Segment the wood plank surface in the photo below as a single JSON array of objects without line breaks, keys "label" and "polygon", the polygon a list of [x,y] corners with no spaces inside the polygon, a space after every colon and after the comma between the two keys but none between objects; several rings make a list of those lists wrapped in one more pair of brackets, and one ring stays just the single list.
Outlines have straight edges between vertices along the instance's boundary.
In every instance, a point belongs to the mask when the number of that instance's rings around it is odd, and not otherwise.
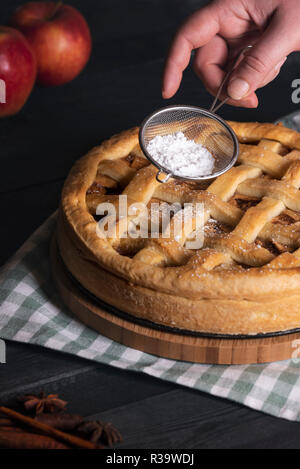
[{"label": "wood plank surface", "polygon": [[[165,53],[172,34],[187,15],[205,2],[198,0],[71,0],[70,3],[80,9],[91,26],[93,38],[93,53],[88,66],[74,82],[59,88],[35,88],[27,104],[17,116],[0,121],[1,168],[0,201],[1,222],[0,227],[0,263],[4,262],[22,244],[32,231],[56,209],[63,180],[75,160],[93,146],[114,133],[138,124],[147,113],[164,104],[160,96],[160,83]],[[7,365],[0,365],[0,399],[2,403],[12,402],[17,396],[26,392],[58,392],[69,401],[71,410],[91,417],[96,415],[112,421],[124,434],[123,448],[161,447],[171,448],[300,448],[300,425],[273,418],[227,401],[140,374],[95,364],[86,360],[28,345],[7,342]],[[299,76],[300,54],[291,54],[277,79],[258,93],[261,103],[258,109],[248,110],[225,106],[221,113],[222,117],[239,120],[271,121],[300,107],[291,101],[291,82]],[[184,80],[180,92],[169,103],[188,103],[208,107],[212,100],[190,68],[184,73]],[[1,0],[1,25],[5,23],[21,0]]]}]

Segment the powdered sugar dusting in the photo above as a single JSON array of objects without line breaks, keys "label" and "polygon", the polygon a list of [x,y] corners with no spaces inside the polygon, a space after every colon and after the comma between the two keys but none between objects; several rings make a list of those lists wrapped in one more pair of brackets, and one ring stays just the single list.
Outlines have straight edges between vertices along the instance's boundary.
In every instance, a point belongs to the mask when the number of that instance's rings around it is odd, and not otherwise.
[{"label": "powdered sugar dusting", "polygon": [[154,160],[164,168],[169,170],[173,174],[178,176],[198,178],[196,177],[211,175],[214,167],[214,159],[212,155],[204,146],[186,138],[182,132],[178,132],[173,134],[162,136],[156,136],[148,144],[147,149]]}]

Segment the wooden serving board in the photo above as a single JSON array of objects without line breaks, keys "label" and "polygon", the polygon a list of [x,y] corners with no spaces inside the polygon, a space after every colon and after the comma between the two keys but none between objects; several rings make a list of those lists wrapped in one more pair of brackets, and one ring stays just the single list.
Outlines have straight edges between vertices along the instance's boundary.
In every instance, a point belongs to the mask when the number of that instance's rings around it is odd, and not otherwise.
[{"label": "wooden serving board", "polygon": [[91,328],[96,330],[103,335],[115,341],[135,349],[162,357],[167,358],[205,364],[239,364],[262,363],[289,359],[297,354],[297,346],[300,351],[300,332],[294,331],[281,335],[276,334],[272,336],[247,338],[238,338],[211,336],[207,337],[192,332],[175,330],[161,326],[155,327],[145,321],[137,320],[132,316],[125,314],[125,318],[110,311],[110,307],[105,308],[100,301],[96,301],[84,292],[72,279],[65,267],[59,255],[56,241],[53,237],[51,245],[51,261],[54,279],[63,300],[71,312],[80,320]]}]

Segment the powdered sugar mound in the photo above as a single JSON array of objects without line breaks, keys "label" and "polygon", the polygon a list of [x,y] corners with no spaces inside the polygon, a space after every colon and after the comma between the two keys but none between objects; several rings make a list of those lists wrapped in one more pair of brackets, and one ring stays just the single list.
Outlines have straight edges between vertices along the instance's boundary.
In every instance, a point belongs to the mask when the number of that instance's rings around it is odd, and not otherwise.
[{"label": "powdered sugar mound", "polygon": [[173,134],[162,136],[157,136],[152,139],[147,146],[147,150],[154,160],[164,168],[169,170],[173,174],[179,176],[195,177],[210,175],[212,174],[214,166],[214,159],[212,155],[204,146],[186,138],[182,132],[178,132]]}]

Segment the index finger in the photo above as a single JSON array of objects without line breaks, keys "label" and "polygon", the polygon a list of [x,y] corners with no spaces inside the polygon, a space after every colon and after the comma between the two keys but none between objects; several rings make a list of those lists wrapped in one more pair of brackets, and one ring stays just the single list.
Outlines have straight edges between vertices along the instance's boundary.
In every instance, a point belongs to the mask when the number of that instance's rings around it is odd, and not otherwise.
[{"label": "index finger", "polygon": [[163,89],[162,93],[164,98],[169,98],[173,96],[179,88],[182,77],[182,73],[189,63],[192,50],[200,47],[208,43],[219,31],[219,20],[216,8],[212,5],[204,8],[198,11],[188,18],[178,31],[171,45],[169,53],[167,58],[163,76]]}]

